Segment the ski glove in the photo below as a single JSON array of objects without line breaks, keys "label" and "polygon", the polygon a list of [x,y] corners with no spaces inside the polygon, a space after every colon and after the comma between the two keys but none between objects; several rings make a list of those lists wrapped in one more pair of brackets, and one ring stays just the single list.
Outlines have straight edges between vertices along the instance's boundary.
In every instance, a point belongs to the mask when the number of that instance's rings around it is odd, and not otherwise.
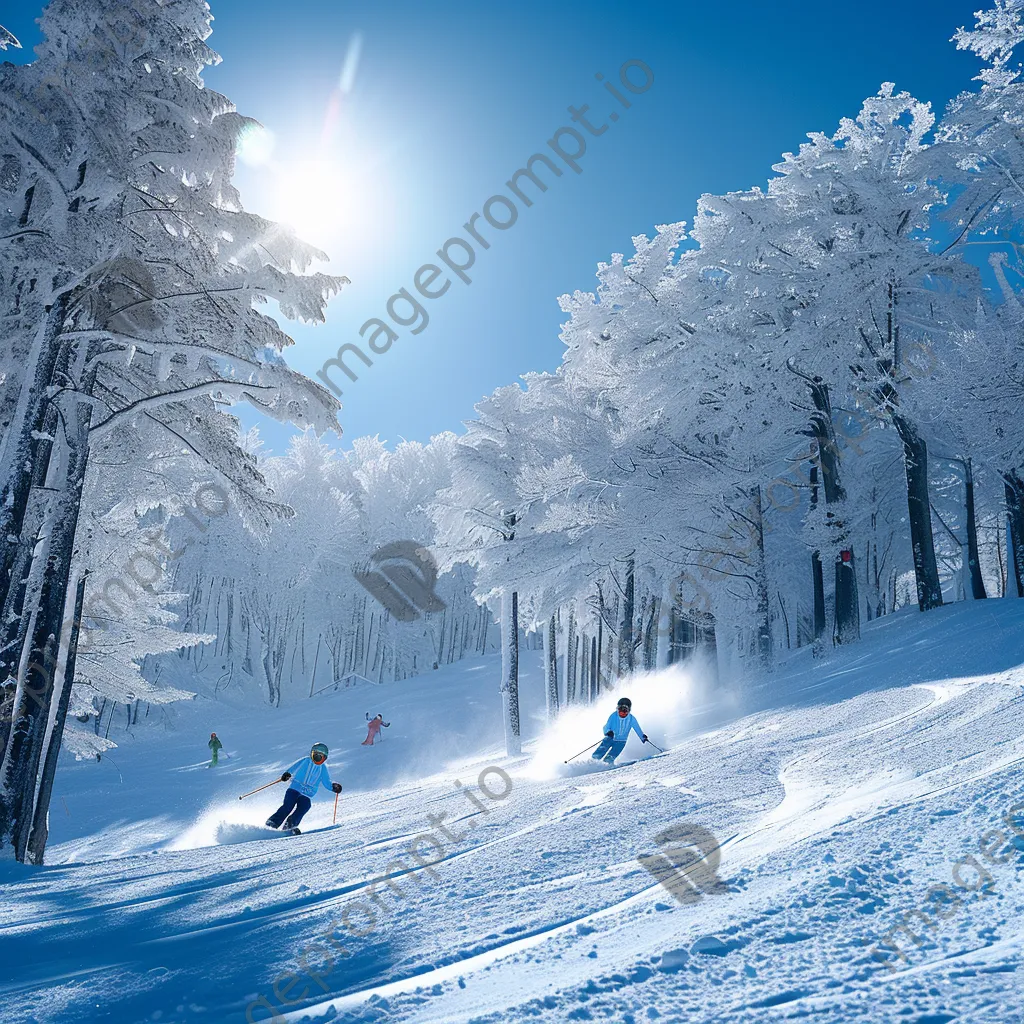
[{"label": "ski glove", "polygon": [[646,734],[643,734],[642,738],[642,742],[646,744],[648,742],[648,738]]},{"label": "ski glove", "polygon": [[613,731],[609,731],[605,733],[605,736],[609,738],[614,738],[614,734],[615,735]]},{"label": "ski glove", "polygon": [[339,783],[335,782],[332,785],[332,791],[339,795],[342,791],[343,786]]},{"label": "ski glove", "polygon": [[281,781],[287,782],[292,777],[291,773],[286,771],[281,775]]}]

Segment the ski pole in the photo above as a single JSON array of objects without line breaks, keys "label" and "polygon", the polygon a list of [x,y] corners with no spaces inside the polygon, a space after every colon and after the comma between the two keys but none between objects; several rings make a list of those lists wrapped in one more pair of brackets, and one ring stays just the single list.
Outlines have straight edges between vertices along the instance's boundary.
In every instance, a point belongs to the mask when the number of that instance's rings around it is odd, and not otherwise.
[{"label": "ski pole", "polygon": [[272,782],[258,788],[245,794],[239,796],[240,800],[263,790],[282,781],[279,777]]},{"label": "ski pole", "polygon": [[341,793],[336,793],[335,803],[334,808],[334,812],[333,823],[336,824],[336,820],[338,801]]},{"label": "ski pole", "polygon": [[666,751],[659,747],[651,741],[648,739],[646,742],[655,747],[655,749],[659,751],[661,753],[666,753],[664,752]]},{"label": "ski pole", "polygon": [[563,763],[568,764],[572,760],[591,750],[599,744],[602,740],[599,740],[584,750],[563,762]]}]

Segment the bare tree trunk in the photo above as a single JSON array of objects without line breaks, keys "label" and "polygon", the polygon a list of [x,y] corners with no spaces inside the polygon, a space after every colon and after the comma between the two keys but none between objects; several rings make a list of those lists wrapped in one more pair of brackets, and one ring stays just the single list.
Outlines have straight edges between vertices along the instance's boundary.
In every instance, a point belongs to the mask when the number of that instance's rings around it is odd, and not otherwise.
[{"label": "bare tree trunk", "polygon": [[[1011,568],[1017,597],[1024,597],[1024,482],[1018,474],[1015,468],[1004,474],[1004,490],[1007,518],[1008,557],[1007,564]],[[1007,574],[1009,580],[1010,575],[1009,570]]]},{"label": "bare tree trunk", "polygon": [[[35,806],[31,832],[28,842],[27,861],[39,865],[43,863],[45,848],[48,837],[48,811],[74,679],[87,574],[83,574],[77,582],[68,649],[55,713],[49,725],[44,745],[46,749]],[[136,721],[138,709],[138,700],[136,706]]]},{"label": "bare tree trunk", "polygon": [[1004,531],[1002,527],[997,525],[996,530],[996,543],[995,548],[999,570],[1000,590],[1000,597],[1006,597],[1007,579],[1006,565],[1003,556],[1003,535]]},{"label": "bare tree trunk", "polygon": [[557,663],[556,632],[555,614],[551,614],[545,633],[545,686],[547,713],[548,719],[554,719],[559,711],[559,693]]},{"label": "bare tree trunk", "polygon": [[309,696],[312,697],[314,693],[315,679],[315,674],[318,663],[319,652],[322,641],[322,634],[319,633],[311,678],[310,692]]},{"label": "bare tree trunk", "polygon": [[967,543],[967,557],[970,582],[970,593],[973,600],[987,599],[980,563],[975,503],[975,492],[971,459],[967,458],[964,460],[965,476],[965,496]]},{"label": "bare tree trunk", "polygon": [[757,554],[754,569],[754,573],[757,597],[757,647],[758,657],[763,667],[771,667],[774,655],[774,646],[771,627],[770,604],[767,569],[764,547],[763,517],[760,486],[756,484],[751,493],[751,510]]},{"label": "bare tree trunk", "polygon": [[[47,517],[47,533],[41,540],[32,563],[42,565],[42,587],[31,616],[26,653],[20,664],[13,710],[13,721],[0,770],[0,846],[10,842],[19,861],[25,861],[34,817],[43,740],[53,700],[53,674],[56,668],[65,624],[63,620],[68,592],[82,492],[88,460],[88,438],[93,407],[80,400],[62,419],[62,445],[51,448],[46,485],[58,492]],[[33,672],[40,674],[45,686],[32,688],[30,678]],[[91,377],[81,391],[86,396],[91,395]]]},{"label": "bare tree trunk", "polygon": [[576,637],[576,628],[574,611],[571,607],[568,614],[568,623],[566,631],[566,649],[565,660],[566,682],[566,704],[571,705],[576,701],[574,653]]},{"label": "bare tree trunk", "polygon": [[581,646],[583,654],[582,660],[579,663],[579,697],[581,703],[586,703],[589,699],[591,685],[588,674],[589,666],[589,648],[588,635],[584,629],[577,639],[582,641]]},{"label": "bare tree trunk", "polygon": [[502,673],[501,690],[503,705],[503,718],[507,756],[518,756],[521,752],[520,723],[518,695],[518,621],[517,592],[502,592],[502,612],[501,621],[502,643]]},{"label": "bare tree trunk", "polygon": [[777,591],[777,596],[783,619],[786,638],[786,644],[787,650],[791,649],[791,636],[789,620],[784,601],[781,591]]},{"label": "bare tree trunk", "polygon": [[[826,626],[826,612],[822,562],[819,550],[814,550],[811,557],[813,596],[813,620],[812,641],[818,641],[824,634]],[[816,508],[818,503],[818,468],[815,463],[810,469],[811,490],[810,505],[812,510]]]},{"label": "bare tree trunk", "polygon": [[8,558],[11,581],[6,590],[0,618],[0,676],[3,680],[2,699],[0,703],[0,757],[7,746],[14,717],[14,704],[18,697],[18,679],[23,676],[25,669],[23,662],[32,618],[33,594],[38,594],[42,584],[41,576],[43,561],[38,558],[40,537],[45,533],[47,517],[52,516],[53,488],[47,486],[54,437],[59,429],[59,418],[56,406],[50,405],[43,423],[45,436],[39,440],[34,452],[30,471],[22,474],[30,486],[25,499],[25,508],[19,511],[21,536],[6,538],[4,549]]},{"label": "bare tree trunk", "polygon": [[669,651],[672,625],[673,607],[674,603],[672,589],[669,583],[665,581],[659,606],[659,612],[657,646],[655,667],[660,670],[667,667],[669,663]]},{"label": "bare tree trunk", "polygon": [[643,667],[647,672],[655,667],[657,650],[657,641],[656,624],[658,620],[658,599],[652,594],[649,599],[649,609],[646,628],[644,634],[643,657]]},{"label": "bare tree trunk", "polygon": [[487,648],[489,624],[490,622],[490,612],[485,604],[483,610],[482,627],[481,654],[486,654]]},{"label": "bare tree trunk", "polygon": [[23,385],[11,426],[4,434],[0,446],[0,471],[6,475],[0,483],[0,608],[6,608],[10,590],[20,578],[15,568],[21,545],[34,543],[34,534],[25,536],[25,523],[34,470],[45,469],[53,434],[46,424],[55,422],[56,412],[46,390],[53,384],[59,363],[68,361],[67,347],[60,344],[59,337],[63,329],[70,295],[61,295],[53,302],[33,344],[30,357],[31,367]]},{"label": "bare tree trunk", "polygon": [[893,413],[892,420],[902,442],[907,483],[908,507],[919,610],[924,611],[943,605],[934,546],[928,480],[927,446],[913,425],[901,415]]},{"label": "bare tree trunk", "polygon": [[[840,477],[840,454],[835,435],[828,385],[819,377],[813,377],[799,370],[789,361],[789,368],[807,383],[815,410],[811,419],[810,430],[820,468],[826,505],[840,504],[847,498]],[[832,641],[837,644],[853,642],[860,637],[859,601],[856,576],[852,564],[852,545],[848,542],[846,525],[833,512],[827,514],[836,546],[847,552],[847,557],[837,556],[835,568],[835,620]],[[814,635],[818,644],[824,632],[825,614],[823,571],[819,551],[811,554],[814,591]],[[812,467],[810,476],[812,508],[817,505],[818,472]]]},{"label": "bare tree trunk", "polygon": [[635,563],[632,553],[626,560],[626,571],[623,595],[622,614],[619,627],[619,675],[623,676],[633,671],[635,663],[633,638],[634,634],[635,594]]}]

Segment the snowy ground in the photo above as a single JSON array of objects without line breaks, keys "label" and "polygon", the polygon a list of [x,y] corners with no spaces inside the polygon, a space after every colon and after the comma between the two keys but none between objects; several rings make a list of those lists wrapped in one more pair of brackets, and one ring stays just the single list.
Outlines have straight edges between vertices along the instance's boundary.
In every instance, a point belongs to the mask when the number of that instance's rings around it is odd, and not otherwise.
[{"label": "snowy ground", "polygon": [[[990,601],[885,619],[857,646],[816,664],[802,651],[767,684],[737,697],[707,692],[699,675],[634,680],[628,688],[639,721],[668,754],[608,772],[562,766],[560,761],[596,738],[615,700],[570,716],[549,734],[536,714],[525,716],[526,754],[503,759],[494,659],[468,662],[414,681],[324,695],[278,711],[244,712],[198,701],[180,713],[176,730],[140,729],[101,763],[66,764],[56,780],[48,867],[3,866],[0,876],[0,1021],[15,1022],[379,1021],[400,1022],[640,1021],[737,1022],[792,1020],[1002,1024],[1024,1018],[1020,865],[1002,817],[1024,794],[1018,778],[1024,755],[1024,601]],[[282,794],[283,785],[240,803],[236,795],[271,778],[319,739],[332,746],[331,771],[344,785],[338,828],[305,836],[216,844],[218,838],[249,839]],[[721,843],[720,873],[730,890],[682,905],[636,859],[658,851],[654,836],[682,820],[709,828]],[[441,814],[449,835],[414,848],[434,869],[394,878],[402,897],[379,880],[396,858],[413,867],[409,847]],[[909,924],[922,943],[895,934],[907,960],[891,971],[868,951],[904,914],[916,911]],[[492,764],[510,774],[512,791],[500,801],[476,792],[477,775]],[[523,707],[540,707],[539,656],[523,652]],[[362,748],[364,711],[392,721],[381,745]],[[216,729],[232,757],[214,771],[202,767],[210,729]],[[323,792],[304,825],[328,826],[333,800]],[[484,781],[500,795],[503,783],[493,772]],[[480,810],[454,784],[475,790]],[[936,905],[937,884],[954,903]]]}]

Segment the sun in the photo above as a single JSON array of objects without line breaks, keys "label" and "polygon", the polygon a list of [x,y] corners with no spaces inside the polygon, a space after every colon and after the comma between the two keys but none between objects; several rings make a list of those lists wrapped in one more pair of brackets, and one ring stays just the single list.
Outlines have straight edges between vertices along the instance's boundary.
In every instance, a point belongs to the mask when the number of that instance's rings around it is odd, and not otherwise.
[{"label": "sun", "polygon": [[351,201],[351,193],[342,171],[325,160],[304,160],[298,163],[278,167],[275,186],[275,220],[293,228],[299,237],[316,244],[325,245],[336,235],[345,218],[346,204]]}]

